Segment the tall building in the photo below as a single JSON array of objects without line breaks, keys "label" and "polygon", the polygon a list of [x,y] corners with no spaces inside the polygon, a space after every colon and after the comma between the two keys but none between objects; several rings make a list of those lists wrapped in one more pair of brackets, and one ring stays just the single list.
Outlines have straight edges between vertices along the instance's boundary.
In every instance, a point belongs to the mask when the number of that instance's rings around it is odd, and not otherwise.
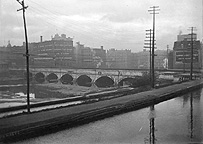
[{"label": "tall building", "polygon": [[95,68],[95,66],[93,64],[93,53],[90,47],[84,47],[82,50],[82,68]]},{"label": "tall building", "polygon": [[200,42],[197,38],[196,34],[193,34],[193,43],[191,40],[191,35],[189,34],[185,35],[178,35],[178,38],[176,42],[174,42],[173,53],[173,68],[176,69],[190,69],[191,65],[191,54],[192,42],[193,44],[193,68],[196,69],[201,69],[202,65],[202,51],[201,47]]},{"label": "tall building", "polygon": [[137,62],[138,68],[143,69],[149,69],[150,67],[150,52],[145,49],[144,48],[142,52],[138,52],[137,55]]},{"label": "tall building", "polygon": [[83,66],[82,63],[82,50],[84,47],[84,45],[82,44],[79,43],[81,42],[76,42],[75,51],[76,65],[77,68],[81,68]]},{"label": "tall building", "polygon": [[[189,34],[182,34],[184,35],[180,34],[178,35],[177,36],[177,41],[182,41],[186,40],[187,41],[191,41],[191,35]],[[197,40],[197,34],[193,34],[193,39],[196,40]]]},{"label": "tall building", "polygon": [[132,60],[133,54],[132,56],[131,50],[120,50],[110,49],[109,51],[108,49],[106,55],[107,59],[106,57],[107,61],[106,64],[108,68],[114,68],[127,69],[131,69],[132,67]]},{"label": "tall building", "polygon": [[168,55],[166,50],[156,50],[155,53],[154,63],[155,69],[167,69],[168,67]]},{"label": "tall building", "polygon": [[[166,69],[168,65],[167,60],[168,62],[167,51],[163,50],[157,50],[153,53],[155,54],[154,61],[154,68],[157,69]],[[145,69],[149,69],[150,67],[150,52],[144,49],[142,52],[137,53],[137,58],[138,68],[143,69],[141,68]]]},{"label": "tall building", "polygon": [[[5,47],[0,47],[0,73],[5,72],[7,72],[9,68],[9,65],[10,61],[9,60],[10,50],[7,45],[7,47],[3,46]],[[0,76],[1,78],[2,73]]]},{"label": "tall building", "polygon": [[75,43],[77,44],[75,49],[76,65],[77,68],[95,68],[93,60],[93,52],[91,48],[90,47],[86,47],[82,44],[80,44],[80,42]]},{"label": "tall building", "polygon": [[103,48],[103,46],[100,47],[102,48],[95,48],[91,49],[93,50],[93,59],[96,65],[96,68],[106,68],[106,52]]},{"label": "tall building", "polygon": [[60,37],[57,33],[52,39],[52,40],[47,41],[43,41],[42,38],[42,36],[40,42],[36,43],[32,43],[29,45],[31,50],[30,49],[32,55],[34,55],[33,61],[33,65],[35,66],[50,67],[66,67],[71,68],[75,66],[75,60],[73,43],[73,39],[69,37],[67,39],[65,34],[62,34]]},{"label": "tall building", "polygon": [[169,51],[168,52],[168,69],[173,69],[173,51],[171,50]]}]

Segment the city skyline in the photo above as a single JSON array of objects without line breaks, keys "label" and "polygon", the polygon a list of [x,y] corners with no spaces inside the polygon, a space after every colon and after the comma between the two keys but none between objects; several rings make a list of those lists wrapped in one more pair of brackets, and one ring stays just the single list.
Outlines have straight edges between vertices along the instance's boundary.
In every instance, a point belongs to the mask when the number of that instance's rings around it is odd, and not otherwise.
[{"label": "city skyline", "polygon": [[[94,0],[96,1],[86,0],[79,0],[65,1],[61,0],[56,2],[44,0],[42,1],[35,0],[24,1],[28,8],[26,11],[26,16],[28,31],[28,37],[29,43],[34,42],[40,42],[40,36],[43,36],[44,40],[50,40],[52,36],[56,33],[60,34],[64,33],[69,37],[73,37],[75,42],[79,41],[86,46],[93,47],[97,47],[104,46],[105,49],[109,49],[113,48],[118,49],[129,49],[133,52],[142,51],[144,44],[146,29],[152,28],[152,15],[149,14],[148,9],[152,6],[157,4],[160,8],[160,14],[156,16],[156,38],[157,48],[161,50],[166,49],[166,45],[169,45],[172,50],[174,40],[176,42],[177,34],[181,32],[186,35],[191,32],[187,29],[192,26],[196,27],[197,31],[196,31],[198,39],[202,39],[202,23],[201,25],[202,17],[202,5],[200,0],[195,1],[187,0],[174,1],[176,0],[167,1],[155,0],[151,1],[147,0],[143,1],[123,0],[105,1]],[[20,7],[17,1],[0,1],[0,28],[1,32],[0,37],[0,45],[7,45],[7,41],[10,40],[12,45],[22,45],[24,38],[24,33],[22,19],[22,12],[16,12]]]}]

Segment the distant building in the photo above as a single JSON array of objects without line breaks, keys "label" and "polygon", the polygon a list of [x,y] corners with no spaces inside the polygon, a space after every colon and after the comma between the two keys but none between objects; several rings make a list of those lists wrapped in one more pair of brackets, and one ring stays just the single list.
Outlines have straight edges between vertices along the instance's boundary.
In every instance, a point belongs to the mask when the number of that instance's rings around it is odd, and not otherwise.
[{"label": "distant building", "polygon": [[43,41],[41,36],[41,41],[37,43],[31,43],[30,46],[30,52],[33,56],[34,55],[33,61],[33,65],[35,66],[50,67],[62,67],[71,68],[75,66],[75,59],[73,43],[73,39],[69,37],[67,39],[65,34],[62,34],[60,37],[57,33],[50,41]]},{"label": "distant building", "polygon": [[132,60],[133,56],[131,52],[131,50],[121,50],[109,49],[111,50],[107,50],[107,55],[106,53],[107,60],[106,64],[108,68],[114,68],[127,69],[131,69],[132,67]]},{"label": "distant building", "polygon": [[0,72],[4,72],[9,70],[9,68],[25,68],[26,64],[24,53],[25,55],[25,47],[24,45],[20,46],[11,46],[10,42],[7,43],[9,44],[5,47],[6,46],[0,47]]},{"label": "distant building", "polygon": [[173,69],[173,51],[171,50],[169,51],[168,52],[168,69]]},{"label": "distant building", "polygon": [[[177,41],[180,41],[178,42],[186,40],[187,41],[191,41],[191,34],[182,34],[184,35],[180,34],[178,35],[177,36]],[[193,34],[193,39],[196,40],[197,40],[197,34]]]},{"label": "distant building", "polygon": [[130,69],[138,69],[138,54],[136,53],[132,53],[131,56]]},{"label": "distant building", "polygon": [[100,47],[102,48],[95,48],[91,49],[93,50],[93,59],[95,63],[96,61],[96,68],[106,68],[106,50],[103,49],[103,46]]},{"label": "distant building", "polygon": [[8,48],[10,49],[9,52],[10,50],[9,59],[10,63],[9,66],[17,68],[25,68],[26,64],[26,59],[24,55],[25,53],[25,45],[21,45],[23,46],[13,46]]},{"label": "distant building", "polygon": [[95,65],[93,65],[93,53],[90,47],[84,47],[82,50],[82,67],[80,68],[95,68]]},{"label": "distant building", "polygon": [[167,51],[165,50],[156,50],[155,53],[156,57],[155,55],[154,61],[154,65],[155,69],[167,69],[168,65],[168,58]]},{"label": "distant building", "polygon": [[80,44],[80,42],[75,43],[77,44],[76,47],[75,51],[76,63],[76,67],[79,68],[95,68],[96,66],[94,65],[93,58],[93,52],[91,48],[89,47],[84,47],[84,45],[82,44]]},{"label": "distant building", "polygon": [[[163,50],[157,50],[153,53],[155,54],[154,61],[154,68],[157,69],[166,69],[168,65],[167,51]],[[138,52],[137,55],[138,68],[143,69],[149,69],[150,67],[150,52],[144,49],[142,52]]]},{"label": "distant building", "polygon": [[107,50],[106,57],[106,62],[107,68],[116,68],[116,50],[114,49],[109,49],[111,50]]},{"label": "distant building", "polygon": [[82,54],[82,50],[84,47],[84,45],[82,44],[79,43],[81,42],[76,42],[77,45],[75,47],[75,51],[76,65],[77,68],[81,68],[83,66],[82,63],[83,59],[82,61],[83,58]]},{"label": "distant building", "polygon": [[10,49],[9,48],[4,46],[5,47],[0,47],[0,73],[5,72],[7,72],[9,68],[9,66],[10,60],[9,62]]},{"label": "distant building", "polygon": [[[173,53],[173,68],[176,69],[190,69],[191,65],[191,46],[192,42],[191,39],[191,35],[189,34],[187,35],[178,35],[178,38],[176,42],[174,42]],[[196,69],[200,69],[202,66],[202,52],[200,42],[197,38],[196,34],[194,34],[193,37],[193,68]]]},{"label": "distant building", "polygon": [[137,53],[137,64],[139,69],[149,69],[150,67],[150,52],[145,49],[143,49],[143,51]]}]

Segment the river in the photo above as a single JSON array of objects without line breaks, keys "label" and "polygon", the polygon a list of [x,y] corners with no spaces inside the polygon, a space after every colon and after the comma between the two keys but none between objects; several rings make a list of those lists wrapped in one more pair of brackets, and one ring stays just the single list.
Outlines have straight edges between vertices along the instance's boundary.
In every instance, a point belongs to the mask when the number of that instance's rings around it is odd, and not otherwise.
[{"label": "river", "polygon": [[120,143],[124,144],[139,143],[137,144],[145,143],[168,144],[191,143],[198,143],[203,142],[203,93],[202,89],[191,93],[160,103],[156,105],[135,111],[112,117],[101,120],[73,128],[46,135],[17,142],[16,144],[56,144],[68,144],[66,143],[75,144],[93,144],[97,143],[104,144],[115,144]]}]

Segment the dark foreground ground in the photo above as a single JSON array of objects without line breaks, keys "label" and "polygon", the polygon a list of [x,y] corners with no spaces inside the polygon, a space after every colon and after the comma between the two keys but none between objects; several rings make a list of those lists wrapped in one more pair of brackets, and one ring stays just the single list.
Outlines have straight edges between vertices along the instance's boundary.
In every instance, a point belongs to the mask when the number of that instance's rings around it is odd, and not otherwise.
[{"label": "dark foreground ground", "polygon": [[185,93],[201,88],[203,85],[203,80],[195,80],[197,81],[192,81],[161,88],[139,93],[116,98],[108,100],[100,101],[83,105],[77,105],[73,107],[69,107],[57,109],[28,114],[25,114],[13,117],[4,118],[0,119],[0,141],[15,141],[19,139],[23,139],[25,138],[32,137],[54,132],[60,130],[89,122],[119,114],[149,106],[175,97],[180,96]]}]

